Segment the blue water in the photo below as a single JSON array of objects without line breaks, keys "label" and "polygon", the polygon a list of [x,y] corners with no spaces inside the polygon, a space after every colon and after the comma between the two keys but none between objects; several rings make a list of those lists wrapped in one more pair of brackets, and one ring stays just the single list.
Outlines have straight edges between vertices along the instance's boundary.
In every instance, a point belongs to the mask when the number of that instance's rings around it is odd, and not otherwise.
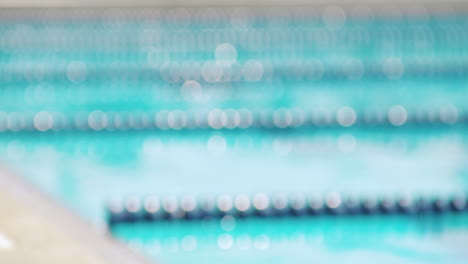
[{"label": "blue water", "polygon": [[[467,14],[381,17],[356,17],[348,13],[343,21],[330,24],[320,14],[296,16],[259,15],[251,10],[214,9],[155,10],[150,14],[138,9],[121,16],[108,10],[99,15],[90,10],[46,11],[32,15],[26,9],[0,15],[0,161],[95,224],[106,225],[105,203],[110,199],[123,200],[130,196],[144,197],[149,194],[210,196],[245,193],[326,193],[332,191],[360,196],[395,196],[405,193],[430,197],[451,195],[468,191],[468,140],[466,130],[468,107],[468,20]],[[465,213],[421,218],[410,216],[340,217],[235,220],[235,225],[228,228],[218,221],[120,224],[112,230],[115,237],[161,263],[343,263],[465,263],[468,258],[468,228]]]}]

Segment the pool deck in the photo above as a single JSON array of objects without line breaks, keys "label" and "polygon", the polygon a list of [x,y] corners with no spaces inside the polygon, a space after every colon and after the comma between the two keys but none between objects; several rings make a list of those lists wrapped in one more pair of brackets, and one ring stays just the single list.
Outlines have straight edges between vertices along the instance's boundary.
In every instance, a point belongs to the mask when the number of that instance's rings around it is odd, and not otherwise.
[{"label": "pool deck", "polygon": [[72,7],[70,8],[83,7],[173,7],[253,7],[276,6],[285,7],[298,6],[320,6],[339,5],[345,7],[367,6],[377,8],[384,6],[391,7],[399,6],[405,8],[409,6],[415,6],[422,5],[428,8],[444,9],[448,6],[455,8],[461,7],[466,8],[467,5],[466,0],[414,0],[409,3],[405,0],[330,0],[282,0],[131,0],[103,0],[99,1],[87,0],[18,0],[14,1],[8,0],[0,0],[0,7],[12,7],[16,8],[35,7]]},{"label": "pool deck", "polygon": [[149,261],[111,238],[107,232],[98,229],[58,203],[25,182],[19,177],[0,167],[0,263],[14,264],[19,263],[39,263],[50,264],[54,263],[81,264],[94,264],[117,263],[139,264],[150,263]]}]

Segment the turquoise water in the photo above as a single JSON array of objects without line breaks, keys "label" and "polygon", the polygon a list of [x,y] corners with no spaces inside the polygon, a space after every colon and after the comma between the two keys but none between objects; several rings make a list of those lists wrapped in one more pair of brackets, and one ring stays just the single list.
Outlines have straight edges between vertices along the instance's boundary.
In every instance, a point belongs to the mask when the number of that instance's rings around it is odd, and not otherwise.
[{"label": "turquoise water", "polygon": [[[363,197],[394,197],[408,193],[416,197],[450,196],[468,191],[468,136],[466,129],[468,104],[468,15],[457,12],[451,15],[354,16],[346,10],[333,8],[327,11],[339,16],[330,18],[320,10],[314,15],[288,13],[284,17],[271,11],[226,9],[138,10],[117,12],[82,10],[59,10],[28,13],[28,9],[0,14],[0,160],[30,181],[98,225],[106,225],[106,203],[111,199],[124,200],[129,197],[185,195],[206,196],[267,193],[338,193]],[[468,257],[468,238],[467,213],[418,216],[371,216],[264,219],[238,219],[228,224],[216,220],[195,222],[125,223],[112,227],[113,236],[161,263],[343,263],[464,263]]]},{"label": "turquoise water", "polygon": [[269,220],[261,219],[239,220],[227,232],[218,221],[210,221],[202,223],[164,223],[152,224],[146,223],[117,225],[113,231],[117,236],[137,250],[141,250],[150,256],[169,263],[183,263],[189,261],[216,263],[220,262],[235,263],[239,261],[261,263],[283,263],[293,261],[297,263],[350,261],[362,263],[374,263],[378,261],[385,263],[464,263],[466,256],[466,247],[461,244],[466,242],[467,215],[449,215],[445,216],[431,216],[424,218],[401,216],[332,218],[328,217],[309,219],[283,219]]},{"label": "turquoise water", "polygon": [[303,192],[318,192],[339,191],[345,194],[391,196],[407,193],[418,195],[447,195],[468,190],[468,176],[467,163],[468,157],[466,136],[456,130],[433,129],[422,134],[416,129],[405,128],[398,131],[391,129],[362,129],[334,130],[323,132],[310,130],[269,132],[251,130],[240,133],[232,131],[212,132],[104,132],[32,133],[28,135],[13,133],[3,136],[0,152],[9,164],[15,165],[26,177],[62,199],[96,222],[103,222],[105,202],[111,198],[123,198],[133,195],[143,196],[149,194],[172,195],[210,195],[246,193]]}]

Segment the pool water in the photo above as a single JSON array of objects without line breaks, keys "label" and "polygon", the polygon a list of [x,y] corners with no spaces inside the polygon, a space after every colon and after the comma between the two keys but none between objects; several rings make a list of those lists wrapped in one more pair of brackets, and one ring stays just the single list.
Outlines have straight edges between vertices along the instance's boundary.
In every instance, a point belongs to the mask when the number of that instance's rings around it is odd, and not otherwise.
[{"label": "pool water", "polygon": [[[129,197],[144,201],[148,195],[180,198],[184,196],[207,197],[266,194],[317,194],[338,193],[344,197],[397,197],[406,193],[416,197],[451,197],[468,191],[468,140],[466,130],[468,115],[468,16],[461,11],[433,13],[384,15],[376,10],[358,15],[354,9],[331,6],[322,9],[300,8],[274,9],[220,9],[44,10],[36,12],[27,9],[0,11],[0,155],[2,162],[95,224],[108,225],[108,201],[117,201],[123,205]],[[263,217],[222,219],[145,221],[119,223],[109,228],[116,238],[161,263],[308,263],[312,262],[411,263],[464,263],[468,257],[467,205],[462,212],[420,215],[354,215],[273,218]]]}]

